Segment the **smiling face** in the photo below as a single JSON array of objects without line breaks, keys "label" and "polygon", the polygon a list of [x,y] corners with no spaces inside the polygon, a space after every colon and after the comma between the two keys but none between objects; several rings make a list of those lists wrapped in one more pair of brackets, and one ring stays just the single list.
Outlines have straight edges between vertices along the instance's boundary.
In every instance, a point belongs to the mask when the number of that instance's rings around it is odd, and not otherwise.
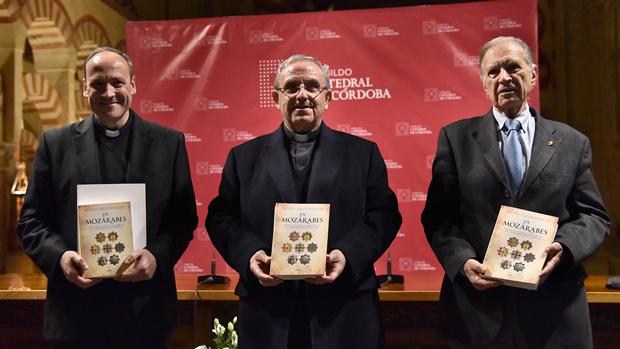
[{"label": "smiling face", "polygon": [[536,83],[537,75],[537,67],[533,64],[528,64],[523,47],[511,40],[503,40],[488,49],[481,62],[481,75],[484,89],[486,94],[495,107],[507,116],[512,118],[524,111],[527,99],[529,95]]},{"label": "smiling face", "polygon": [[[328,103],[331,99],[331,90],[326,90],[314,95],[307,90],[315,91],[320,89],[326,85],[325,77],[320,67],[315,63],[311,61],[301,60],[292,63],[286,66],[279,76],[278,86],[282,87],[285,90],[292,90],[301,89],[298,93],[288,96],[282,92],[276,90],[272,91],[272,96],[278,107],[281,112],[285,126],[296,133],[301,134],[307,133],[319,127],[322,119],[322,115],[327,107]],[[303,88],[299,87],[303,84]]]},{"label": "smiling face", "polygon": [[110,129],[115,129],[124,125],[128,119],[132,98],[136,91],[135,81],[133,76],[131,76],[128,64],[121,56],[114,52],[108,51],[104,51],[95,55],[87,62],[85,72],[83,92],[83,96],[88,98],[88,102],[91,109],[101,124]]}]

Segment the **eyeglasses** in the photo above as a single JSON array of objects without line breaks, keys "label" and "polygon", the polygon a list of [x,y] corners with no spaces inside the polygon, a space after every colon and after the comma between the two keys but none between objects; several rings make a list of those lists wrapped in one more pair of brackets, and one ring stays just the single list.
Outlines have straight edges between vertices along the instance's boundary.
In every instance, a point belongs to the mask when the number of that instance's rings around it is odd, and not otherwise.
[{"label": "eyeglasses", "polygon": [[303,83],[299,85],[295,85],[287,86],[284,88],[276,88],[276,90],[283,93],[287,97],[291,99],[296,98],[303,88],[306,92],[309,98],[313,100],[317,98],[322,92],[327,90],[326,86],[321,87],[317,86],[310,86],[306,87]]}]

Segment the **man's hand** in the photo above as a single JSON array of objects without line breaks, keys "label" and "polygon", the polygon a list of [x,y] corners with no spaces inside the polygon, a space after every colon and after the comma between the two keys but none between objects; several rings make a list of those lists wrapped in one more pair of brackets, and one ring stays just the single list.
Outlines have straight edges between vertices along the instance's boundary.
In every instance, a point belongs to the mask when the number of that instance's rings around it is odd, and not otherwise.
[{"label": "man's hand", "polygon": [[326,257],[326,275],[308,279],[306,279],[306,282],[319,285],[324,284],[330,284],[336,281],[343,271],[346,265],[346,258],[340,250],[336,249],[329,253]]},{"label": "man's hand", "polygon": [[480,263],[474,259],[470,259],[465,262],[463,267],[464,273],[467,278],[475,289],[479,291],[483,291],[492,288],[497,287],[502,285],[501,281],[487,280],[482,278],[481,275],[487,271],[487,267]]},{"label": "man's hand", "polygon": [[90,279],[82,277],[85,270],[89,269],[89,268],[84,259],[77,252],[73,251],[67,251],[62,254],[60,261],[60,266],[64,274],[68,281],[83,289],[86,289],[95,285],[103,279]]},{"label": "man's hand", "polygon": [[283,282],[281,279],[269,275],[269,271],[271,259],[264,250],[258,250],[250,259],[250,270],[255,276],[258,280],[262,286],[275,286]]},{"label": "man's hand", "polygon": [[115,280],[125,282],[136,282],[150,280],[153,276],[157,267],[157,263],[155,258],[151,252],[146,249],[140,249],[129,254],[124,261],[120,268],[125,271],[115,278]]},{"label": "man's hand", "polygon": [[550,275],[555,268],[559,265],[563,251],[562,245],[558,242],[554,242],[545,248],[545,253],[547,253],[547,259],[544,267],[541,271],[540,276],[539,274],[540,279],[539,283],[541,284],[546,281],[546,280]]}]

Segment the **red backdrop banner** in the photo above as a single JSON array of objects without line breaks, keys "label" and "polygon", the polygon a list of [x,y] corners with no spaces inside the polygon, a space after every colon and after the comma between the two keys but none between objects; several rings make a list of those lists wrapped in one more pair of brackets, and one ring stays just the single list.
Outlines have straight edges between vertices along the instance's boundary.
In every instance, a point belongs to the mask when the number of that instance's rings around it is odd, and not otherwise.
[{"label": "red backdrop banner", "polygon": [[[394,272],[403,274],[442,273],[442,269],[426,241],[419,217],[424,206],[439,129],[452,121],[485,113],[491,107],[483,92],[478,67],[479,50],[487,40],[500,35],[518,36],[530,44],[535,56],[537,52],[537,23],[536,0],[519,0],[382,9],[164,21],[130,22],[127,26],[127,49],[134,62],[137,87],[134,109],[145,118],[185,132],[200,219],[200,224],[188,249],[174,269],[179,273],[209,273],[213,249],[204,226],[208,203],[216,195],[225,159],[230,148],[255,137],[276,130],[282,119],[271,98],[275,70],[279,62],[295,53],[310,54],[329,65],[333,90],[333,100],[323,119],[330,127],[372,140],[379,145],[388,169],[390,185],[398,197],[404,223],[390,249]],[[234,273],[216,253],[220,273]],[[377,274],[385,273],[386,255],[375,264]],[[539,97],[537,89],[530,98],[530,106],[539,107]]]}]

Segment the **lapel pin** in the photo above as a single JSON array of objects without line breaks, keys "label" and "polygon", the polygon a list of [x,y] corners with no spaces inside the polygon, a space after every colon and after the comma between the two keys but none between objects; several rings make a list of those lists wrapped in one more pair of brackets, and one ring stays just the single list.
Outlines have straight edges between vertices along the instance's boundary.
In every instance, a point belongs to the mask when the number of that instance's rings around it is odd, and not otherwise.
[{"label": "lapel pin", "polygon": [[549,146],[552,146],[554,144],[553,140],[548,140],[546,144]]}]

